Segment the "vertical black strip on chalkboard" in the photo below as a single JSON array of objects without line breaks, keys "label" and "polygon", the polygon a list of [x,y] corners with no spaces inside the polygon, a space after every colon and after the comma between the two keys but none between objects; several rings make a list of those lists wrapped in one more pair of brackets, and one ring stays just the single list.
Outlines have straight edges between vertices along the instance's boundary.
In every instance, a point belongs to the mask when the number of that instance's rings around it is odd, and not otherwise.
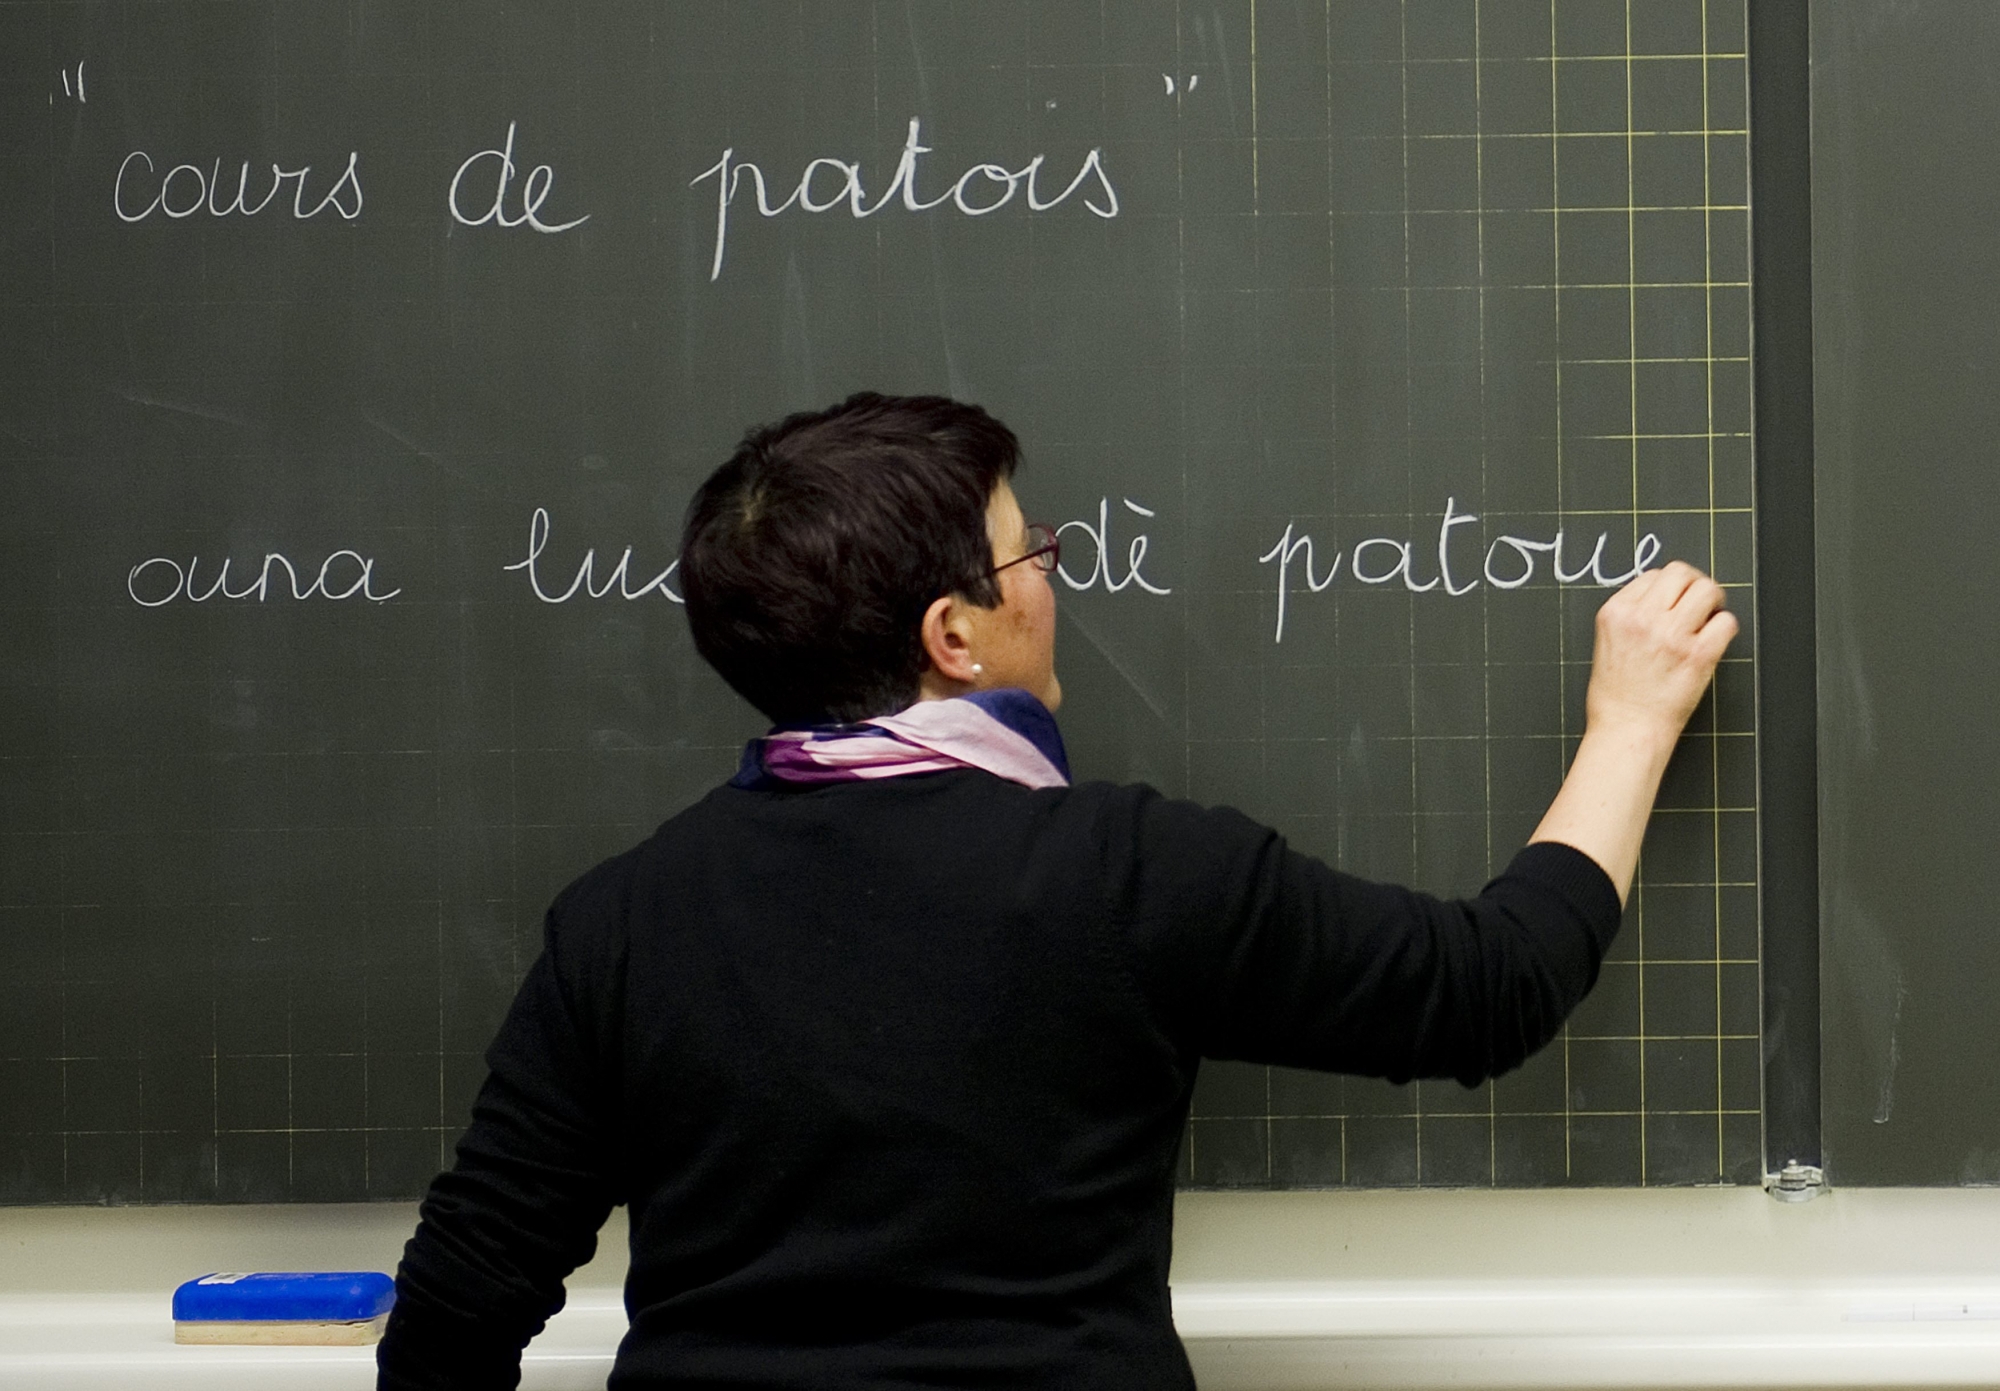
[{"label": "vertical black strip on chalkboard", "polygon": [[1767,1173],[1793,1162],[1819,1167],[1822,1163],[1813,440],[1813,347],[1811,310],[1810,49],[1808,0],[1748,0],[1750,112],[1757,632],[1765,1148]]}]

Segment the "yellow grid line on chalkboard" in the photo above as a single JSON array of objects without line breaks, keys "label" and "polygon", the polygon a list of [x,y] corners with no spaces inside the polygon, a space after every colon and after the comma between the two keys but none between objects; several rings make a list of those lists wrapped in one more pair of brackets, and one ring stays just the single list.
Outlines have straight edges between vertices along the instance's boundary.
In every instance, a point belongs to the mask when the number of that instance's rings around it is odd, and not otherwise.
[{"label": "yellow grid line on chalkboard", "polygon": [[[1416,143],[1447,142],[1464,142],[1474,140],[1600,140],[1607,141],[1646,140],[1668,137],[1691,138],[1731,135],[1748,137],[1748,129],[1728,130],[1706,130],[1667,128],[1652,130],[1540,131],[1518,132],[1490,132],[1478,137],[1460,134],[1414,133],[1407,138]],[[1354,135],[1341,138],[1358,144],[1383,143],[1404,137]]]},{"label": "yellow grid line on chalkboard", "polygon": [[[1402,181],[1402,207],[1400,221],[1403,263],[1402,292],[1404,399],[1404,426],[1406,439],[1415,433],[1415,366],[1411,341],[1412,307],[1410,178],[1410,134],[1408,38],[1408,6],[1403,0],[1398,12],[1400,131],[1402,138],[1399,149]],[[1416,1178],[1421,1183],[1424,1172],[1423,1086],[1420,1080],[1409,1089],[1415,1115],[1414,1160]],[[1405,643],[1412,668],[1417,664],[1417,643],[1414,607],[1405,605]],[[1408,779],[1412,807],[1421,801],[1417,746],[1413,738]],[[1408,840],[1411,863],[1416,864],[1420,857],[1419,822],[1411,817]],[[1417,725],[1416,682],[1408,682],[1407,711],[1413,735]],[[1411,515],[1415,514],[1414,482],[1409,470],[1405,469],[1405,503]]]},{"label": "yellow grid line on chalkboard", "polygon": [[[1474,61],[1474,123],[1475,221],[1479,279],[1478,304],[1479,389],[1483,425],[1488,403],[1489,306],[1486,287],[1488,275],[1486,212],[1485,64]],[[1481,593],[1481,777],[1485,813],[1482,826],[1485,862],[1490,866],[1494,860],[1494,800],[1492,754],[1492,654],[1491,593]],[[1498,1092],[1490,1081],[1482,1088],[1486,1102],[1488,1176],[1496,1176],[1500,1171]],[[1488,509],[1490,494],[1488,441],[1482,428],[1480,447],[1481,511]],[[1483,8],[1476,2],[1473,7],[1473,42],[1475,59],[1484,52]]]},{"label": "yellow grid line on chalkboard", "polygon": [[[1592,54],[1518,55],[1502,60],[1489,60],[1481,58],[1430,57],[1405,59],[1408,65],[1414,67],[1466,66],[1485,61],[1519,62],[1525,65],[1548,64],[1621,64],[1661,62],[1691,62],[1706,58],[1744,60],[1748,55],[1741,53],[1633,53],[1629,51]],[[1377,60],[1364,60],[1342,60],[1359,64]]]},{"label": "yellow grid line on chalkboard", "polygon": [[[1705,459],[1710,508],[1709,545],[1711,557],[1716,550],[1715,508],[1715,404],[1713,286],[1705,291],[1703,300],[1705,345],[1711,359],[1704,372],[1704,403],[1709,439]],[[1711,906],[1715,921],[1712,941],[1717,963],[1714,972],[1714,1008],[1719,1027],[1724,1008],[1723,994],[1722,893],[1719,885],[1714,891]],[[1713,65],[1706,61],[1709,16],[1704,2],[1701,19],[1704,56],[1702,71],[1702,107],[1705,126],[1711,109],[1710,79]],[[1714,262],[1713,212],[1703,216],[1704,277],[1713,280]],[[1713,201],[1712,140],[1703,138],[1703,202]],[[1711,731],[1711,797],[1720,804],[1720,750]],[[1715,1138],[1718,1170],[1726,1170],[1727,1138],[1722,1118],[1718,1116]],[[1718,1104],[1727,1093],[1723,1050],[1717,1046],[1715,1080]],[[1717,815],[1712,850],[1719,865],[1721,856],[1720,833],[1721,817]]]},{"label": "yellow grid line on chalkboard", "polygon": [[[1475,62],[1503,61],[1527,65],[1625,62],[1625,55],[1618,53],[1603,54],[1517,55],[1501,60],[1477,58],[1415,57],[1403,60],[1409,66],[1419,68],[1427,67],[1472,66]],[[1031,71],[1084,68],[1094,71],[1136,70],[1150,73],[1157,70],[1153,64],[1101,61],[1073,62],[1029,60],[1024,66]],[[1693,62],[1705,57],[1715,60],[1746,60],[1746,53],[1688,53],[1634,54],[1631,61],[1643,63],[1662,62]],[[1329,49],[1328,60],[1330,67],[1377,65],[1391,60],[1375,58],[1337,58]],[[999,65],[966,64],[968,68]]]},{"label": "yellow grid line on chalkboard", "polygon": [[[1262,215],[1260,116],[1258,95],[1257,28],[1257,0],[1250,0],[1249,19],[1251,161],[1251,211],[1254,219]],[[1274,1109],[1270,1074],[1267,1069],[1263,1078],[1263,1109],[1266,1114],[1262,1122],[1265,1178],[1274,1179],[1275,1123],[1269,1114]],[[1262,736],[1268,729],[1268,706],[1266,682],[1259,674],[1259,731]],[[1253,238],[1251,252],[1257,285],[1262,285],[1261,238]],[[1269,741],[1261,738],[1258,753],[1261,772],[1268,778]],[[1253,331],[1260,361],[1263,347],[1263,325],[1261,316],[1253,316]],[[1257,403],[1261,409],[1261,393]]]},{"label": "yellow grid line on chalkboard", "polygon": [[[1636,508],[1639,492],[1639,396],[1637,354],[1638,346],[1638,260],[1636,233],[1633,114],[1632,29],[1631,0],[1626,0],[1624,14],[1624,132],[1626,199],[1624,208],[1627,273],[1628,393],[1628,409],[1632,428],[1629,455],[1631,501]],[[1629,906],[1640,967],[1637,973],[1637,1003],[1642,1035],[1646,1016],[1646,896],[1642,882],[1644,861],[1642,853]],[[1641,1036],[1638,1049],[1639,1121],[1639,1175],[1643,1184],[1648,1174],[1647,1116],[1647,1041]],[[1631,526],[1635,547],[1637,539],[1637,519],[1635,515]]]},{"label": "yellow grid line on chalkboard", "polygon": [[[1558,64],[1549,63],[1549,85],[1551,202],[1550,219],[1552,248],[1553,296],[1556,354],[1554,370],[1556,514],[1567,521],[1564,491],[1567,474],[1562,443],[1563,427],[1562,293],[1561,141],[1553,137],[1560,129]],[[1566,1024],[1561,1033],[1563,1072],[1564,1152],[1565,1178],[1574,1177],[1574,1062],[1571,1030]],[[1567,691],[1559,702],[1559,732],[1565,773],[1569,743]],[[1557,658],[1559,668],[1569,665],[1567,623],[1558,623]],[[1559,45],[1555,1],[1551,0],[1549,28],[1550,51],[1552,59]]]}]

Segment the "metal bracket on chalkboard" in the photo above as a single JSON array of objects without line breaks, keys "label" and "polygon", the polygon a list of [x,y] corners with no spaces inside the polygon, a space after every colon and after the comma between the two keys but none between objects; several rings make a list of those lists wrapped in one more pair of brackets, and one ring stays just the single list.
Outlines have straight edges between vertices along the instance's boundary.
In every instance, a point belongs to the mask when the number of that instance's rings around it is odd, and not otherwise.
[{"label": "metal bracket on chalkboard", "polygon": [[1771,1196],[1781,1202],[1798,1203],[1809,1201],[1824,1191],[1826,1186],[1823,1169],[1794,1161],[1787,1163],[1778,1173],[1766,1175],[1765,1186]]}]

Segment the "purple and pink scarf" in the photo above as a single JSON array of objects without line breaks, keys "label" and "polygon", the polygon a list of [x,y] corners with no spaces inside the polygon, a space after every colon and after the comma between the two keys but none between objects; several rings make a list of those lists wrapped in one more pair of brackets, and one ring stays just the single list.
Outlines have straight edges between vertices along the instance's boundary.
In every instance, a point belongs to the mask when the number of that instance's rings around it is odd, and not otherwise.
[{"label": "purple and pink scarf", "polygon": [[732,787],[768,791],[787,786],[885,778],[964,768],[980,769],[1033,789],[1069,785],[1069,774],[1063,741],[1052,714],[1036,697],[1018,688],[978,691],[961,697],[919,702],[898,713],[858,723],[780,729],[748,743]]}]

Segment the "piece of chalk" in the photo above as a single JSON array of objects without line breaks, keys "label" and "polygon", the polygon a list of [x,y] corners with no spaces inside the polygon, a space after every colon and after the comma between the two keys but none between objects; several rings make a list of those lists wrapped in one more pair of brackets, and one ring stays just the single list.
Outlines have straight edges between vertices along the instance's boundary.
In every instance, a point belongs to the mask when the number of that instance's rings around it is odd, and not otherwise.
[{"label": "piece of chalk", "polygon": [[176,1343],[363,1344],[379,1341],[395,1296],[393,1279],[378,1272],[219,1272],[188,1281],[177,1288],[172,1301]]}]

